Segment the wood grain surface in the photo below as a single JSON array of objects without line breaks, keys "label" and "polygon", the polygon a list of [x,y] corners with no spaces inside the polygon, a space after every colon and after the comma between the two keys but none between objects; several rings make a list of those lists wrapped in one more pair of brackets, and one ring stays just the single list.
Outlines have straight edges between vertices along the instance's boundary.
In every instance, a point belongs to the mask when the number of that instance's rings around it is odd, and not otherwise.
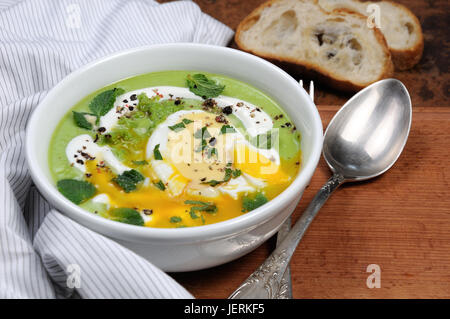
[{"label": "wood grain surface", "polygon": [[[397,0],[416,14],[421,22],[425,39],[425,48],[422,60],[412,70],[396,72],[395,76],[405,84],[411,94],[413,105],[413,122],[408,142],[403,153],[396,164],[384,175],[372,181],[345,185],[337,191],[321,210],[298,247],[291,263],[294,298],[450,298],[450,103],[449,46],[450,0]],[[214,268],[195,272],[170,274],[198,298],[226,298],[258,266],[262,263],[274,247],[276,239],[272,238],[253,252],[233,262]],[[202,10],[234,29],[242,19],[264,0],[195,0]],[[331,90],[316,82],[316,102],[325,127],[339,108],[350,96]],[[322,159],[311,182],[294,214],[294,221],[298,218],[316,192],[331,174]],[[367,277],[371,274],[365,271],[369,264],[378,264],[381,269],[381,288],[369,289],[366,285]],[[291,74],[298,79],[301,75]]]}]

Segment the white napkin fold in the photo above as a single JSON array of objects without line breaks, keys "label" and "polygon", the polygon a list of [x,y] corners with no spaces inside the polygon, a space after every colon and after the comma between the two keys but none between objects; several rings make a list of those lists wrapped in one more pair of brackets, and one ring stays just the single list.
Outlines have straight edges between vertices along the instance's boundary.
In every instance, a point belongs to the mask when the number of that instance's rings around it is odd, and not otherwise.
[{"label": "white napkin fold", "polygon": [[74,222],[53,209],[40,195],[32,183],[25,160],[23,149],[26,123],[32,111],[45,96],[50,89],[69,73],[89,62],[114,52],[143,45],[174,42],[195,42],[226,46],[234,32],[216,20],[202,13],[197,5],[189,1],[179,1],[163,4],[150,0],[0,0],[0,298],[192,298],[192,295],[167,275],[145,260],[117,243]]}]

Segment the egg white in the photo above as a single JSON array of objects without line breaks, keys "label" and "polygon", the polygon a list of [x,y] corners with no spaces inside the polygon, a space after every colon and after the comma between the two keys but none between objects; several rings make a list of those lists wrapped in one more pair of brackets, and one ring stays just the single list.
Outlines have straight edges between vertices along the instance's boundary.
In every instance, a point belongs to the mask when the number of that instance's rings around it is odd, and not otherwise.
[{"label": "egg white", "polygon": [[[87,134],[85,134],[74,137],[68,144],[66,148],[66,155],[71,165],[76,168],[83,172],[86,172],[86,159],[82,157],[81,152],[88,154],[91,157],[95,157],[99,161],[104,161],[106,166],[110,167],[115,174],[119,175],[126,171],[132,169],[127,166],[121,163],[116,157],[113,153],[110,147],[106,146],[100,146],[94,142],[91,136]],[[82,165],[79,160],[83,161]]]},{"label": "egg white", "polygon": [[[192,110],[188,111],[184,110],[172,114],[162,123],[155,129],[147,144],[146,154],[157,177],[167,185],[170,192],[175,196],[182,193],[183,189],[187,189],[188,194],[212,198],[223,194],[227,194],[236,200],[241,193],[250,193],[255,191],[259,188],[267,184],[264,180],[245,174],[220,185],[216,187],[206,186],[200,189],[188,189],[189,180],[187,178],[182,182],[175,174],[174,163],[172,163],[170,154],[172,150],[167,150],[167,143],[170,132],[169,126],[172,126],[178,123],[189,114],[207,113],[205,111],[199,110]],[[232,154],[235,146],[240,144],[268,158],[273,158],[278,164],[280,160],[278,152],[275,148],[267,149],[259,149],[249,143],[237,129],[235,133],[229,135],[233,138],[227,140],[225,152]],[[154,149],[159,144],[159,150],[164,160],[156,160],[153,158],[154,154]]]}]

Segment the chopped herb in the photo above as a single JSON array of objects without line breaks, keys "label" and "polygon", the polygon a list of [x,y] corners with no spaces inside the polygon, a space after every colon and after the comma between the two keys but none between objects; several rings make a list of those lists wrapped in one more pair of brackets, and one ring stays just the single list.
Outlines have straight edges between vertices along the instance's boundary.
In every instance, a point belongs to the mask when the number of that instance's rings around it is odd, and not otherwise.
[{"label": "chopped herb", "polygon": [[[198,211],[202,212],[206,212],[212,214],[217,212],[217,208],[215,204],[214,203],[198,201],[187,200],[183,203],[190,205],[196,205],[190,208],[190,215],[192,219],[195,219],[199,217],[196,212]],[[202,217],[202,221],[204,222],[204,220]]]},{"label": "chopped herb", "polygon": [[132,161],[133,164],[138,165],[146,165],[150,164],[145,160],[142,160],[140,161]]},{"label": "chopped herb", "polygon": [[228,125],[223,125],[220,131],[221,134],[234,133],[237,131],[232,126]]},{"label": "chopped herb", "polygon": [[94,185],[88,182],[70,179],[66,179],[58,181],[57,185],[58,191],[75,204],[79,204],[86,200],[90,198],[96,193],[96,189]]},{"label": "chopped herb", "polygon": [[224,181],[210,180],[211,181],[203,182],[201,183],[203,184],[207,184],[213,187],[217,186],[218,185],[224,183]]},{"label": "chopped herb", "polygon": [[[205,150],[205,149],[208,150],[208,158],[215,154],[217,155],[217,149],[212,148],[208,149],[208,143],[206,139],[211,137],[211,136],[207,129],[207,126],[202,127],[204,128],[199,129],[194,133],[194,137],[197,139],[201,139],[201,145],[198,146],[195,150],[195,152],[201,152]],[[213,136],[210,141],[214,141],[215,139]]]},{"label": "chopped herb", "polygon": [[217,212],[217,208],[214,203],[209,203],[208,205],[202,206],[197,206],[191,207],[191,210],[203,211],[209,213],[215,213]]},{"label": "chopped herb", "polygon": [[203,139],[201,142],[201,146],[200,144],[195,150],[195,152],[201,152],[207,148],[207,141]]},{"label": "chopped herb", "polygon": [[183,203],[190,205],[208,205],[211,203],[201,201],[187,200]]},{"label": "chopped herb", "polygon": [[95,116],[95,115],[88,113],[80,112],[82,113],[73,111],[73,117],[75,122],[78,127],[86,129],[91,130],[93,127],[92,123],[91,123],[87,120],[85,115],[90,115]]},{"label": "chopped herb", "polygon": [[183,130],[185,128],[185,124],[183,122],[179,122],[181,123],[178,123],[172,126],[169,126],[169,130],[170,129],[173,131],[177,132]]},{"label": "chopped herb", "polygon": [[243,212],[248,212],[253,210],[263,205],[268,202],[267,198],[261,193],[257,193],[253,198],[249,196],[244,196],[242,206],[243,204]]},{"label": "chopped herb", "polygon": [[144,221],[140,213],[133,209],[129,208],[117,208],[110,211],[109,214],[110,219],[120,222],[135,225],[142,226],[144,225]]},{"label": "chopped herb", "polygon": [[163,160],[162,156],[159,150],[160,144],[157,144],[154,149],[154,156],[155,160]]},{"label": "chopped herb", "polygon": [[190,120],[185,118],[185,119],[182,120],[182,122],[186,125],[187,125],[194,122],[195,121]]},{"label": "chopped herb", "polygon": [[199,218],[199,217],[194,210],[191,209],[190,211],[190,215],[192,219],[196,219]]},{"label": "chopped herb", "polygon": [[173,216],[170,218],[170,222],[173,223],[177,223],[182,221],[182,218],[178,216]]},{"label": "chopped herb", "polygon": [[217,148],[209,148],[207,154],[208,154],[208,158],[210,158],[214,155],[217,156],[218,154]]},{"label": "chopped herb", "polygon": [[99,94],[93,99],[89,105],[89,107],[92,112],[97,118],[98,123],[99,117],[103,116],[111,110],[117,97],[126,92],[120,88],[115,88],[110,90],[105,91]]},{"label": "chopped herb", "polygon": [[156,186],[156,187],[162,191],[164,191],[166,188],[163,182],[161,180],[158,182],[153,184]]},{"label": "chopped herb", "polygon": [[219,96],[225,88],[225,86],[218,84],[214,81],[209,79],[203,74],[196,74],[192,75],[187,75],[187,86],[189,87],[190,91],[199,96],[205,99]]},{"label": "chopped herb", "polygon": [[236,178],[240,176],[242,172],[241,171],[240,169],[237,169],[232,171],[233,178]]},{"label": "chopped herb", "polygon": [[227,167],[226,169],[225,167],[225,175],[223,180],[219,181],[215,180],[211,180],[206,182],[202,182],[202,184],[207,184],[213,187],[214,187],[220,184],[230,181],[231,177],[235,178],[240,176],[241,174],[241,170],[237,169],[236,170],[232,170],[232,169]]},{"label": "chopped herb", "polygon": [[203,139],[211,137],[210,133],[208,131],[206,126],[202,127],[204,128],[199,129],[194,133],[194,137],[198,139]]},{"label": "chopped herb", "polygon": [[201,211],[206,212],[212,214],[217,212],[217,207],[213,204],[206,206],[197,206],[191,207],[190,212],[191,216],[193,214],[195,214],[195,211]]},{"label": "chopped herb", "polygon": [[133,191],[137,188],[137,184],[145,179],[143,175],[137,171],[133,169],[132,170],[126,171],[115,178],[113,180],[116,184],[122,188],[126,193]]},{"label": "chopped herb", "polygon": [[230,168],[225,168],[225,176],[223,181],[226,182],[228,182],[231,178],[233,170]]}]

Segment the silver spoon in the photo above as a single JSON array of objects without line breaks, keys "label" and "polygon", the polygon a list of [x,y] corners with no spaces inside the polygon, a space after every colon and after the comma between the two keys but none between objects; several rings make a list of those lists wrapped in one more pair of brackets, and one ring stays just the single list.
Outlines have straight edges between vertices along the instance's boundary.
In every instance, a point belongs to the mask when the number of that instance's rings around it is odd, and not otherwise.
[{"label": "silver spoon", "polygon": [[384,173],[394,164],[400,155],[406,143],[409,133],[412,117],[411,101],[408,92],[403,84],[395,79],[386,79],[375,83],[364,89],[354,96],[338,111],[329,124],[324,137],[323,155],[333,174],[333,175],[317,193],[303,214],[284,239],[260,267],[241,284],[238,288],[229,298],[233,299],[256,298],[276,299],[282,297],[281,292],[284,288],[281,281],[296,248],[304,234],[321,207],[334,191],[343,183],[371,179]]}]

